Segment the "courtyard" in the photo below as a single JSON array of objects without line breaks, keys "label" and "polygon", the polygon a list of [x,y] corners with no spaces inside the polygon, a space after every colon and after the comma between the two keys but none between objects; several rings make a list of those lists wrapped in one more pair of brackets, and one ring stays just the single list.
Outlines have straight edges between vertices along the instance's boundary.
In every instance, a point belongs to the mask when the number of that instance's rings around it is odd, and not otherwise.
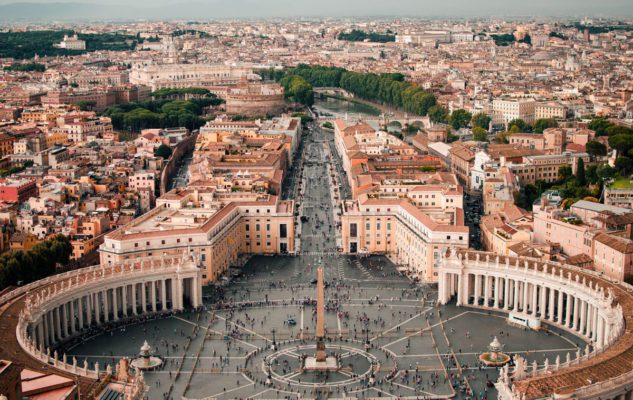
[{"label": "courtyard", "polygon": [[[441,398],[496,398],[495,389],[489,385],[498,377],[498,369],[482,367],[477,359],[496,335],[505,346],[504,350],[511,355],[519,354],[531,364],[534,360],[541,365],[549,358],[551,364],[558,355],[564,361],[566,353],[575,354],[578,346],[585,347],[577,339],[552,333],[536,332],[509,326],[503,316],[477,310],[451,306],[435,307],[436,291],[430,286],[414,285],[384,257],[372,257],[364,259],[314,252],[309,255],[294,257],[253,257],[243,269],[241,277],[224,286],[205,288],[205,293],[218,291],[223,300],[206,304],[204,309],[127,326],[95,337],[87,338],[69,351],[68,355],[77,357],[80,366],[85,358],[90,364],[115,365],[121,357],[135,358],[145,339],[165,362],[160,369],[145,373],[150,399],[319,398],[374,398],[378,397]],[[315,286],[311,283],[316,274],[316,265],[325,266],[327,351],[340,356],[342,370],[329,373],[301,371],[298,354],[314,352],[314,312]]]}]

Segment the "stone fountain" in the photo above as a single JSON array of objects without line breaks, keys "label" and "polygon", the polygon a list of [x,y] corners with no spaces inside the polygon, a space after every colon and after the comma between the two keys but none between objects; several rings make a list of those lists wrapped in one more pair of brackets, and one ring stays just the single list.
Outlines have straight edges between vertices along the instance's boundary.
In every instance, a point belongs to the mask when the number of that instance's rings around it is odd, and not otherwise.
[{"label": "stone fountain", "polygon": [[490,366],[501,366],[505,364],[510,361],[510,356],[502,352],[503,346],[499,341],[497,337],[495,336],[492,342],[489,344],[488,349],[490,351],[482,353],[479,357],[480,362]]},{"label": "stone fountain", "polygon": [[151,355],[152,348],[146,340],[144,343],[140,349],[139,357],[131,361],[131,365],[141,371],[152,370],[158,367],[162,364],[162,360],[159,358]]}]

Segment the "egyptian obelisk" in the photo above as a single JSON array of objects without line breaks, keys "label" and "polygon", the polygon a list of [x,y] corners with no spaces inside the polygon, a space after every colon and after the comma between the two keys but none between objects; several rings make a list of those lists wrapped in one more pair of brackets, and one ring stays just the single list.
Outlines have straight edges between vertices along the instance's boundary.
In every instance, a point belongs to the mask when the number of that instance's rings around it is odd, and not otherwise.
[{"label": "egyptian obelisk", "polygon": [[325,324],[324,281],[324,272],[322,266],[317,269],[317,306],[316,312],[317,316],[316,335],[316,362],[322,362],[326,361],[325,342]]}]

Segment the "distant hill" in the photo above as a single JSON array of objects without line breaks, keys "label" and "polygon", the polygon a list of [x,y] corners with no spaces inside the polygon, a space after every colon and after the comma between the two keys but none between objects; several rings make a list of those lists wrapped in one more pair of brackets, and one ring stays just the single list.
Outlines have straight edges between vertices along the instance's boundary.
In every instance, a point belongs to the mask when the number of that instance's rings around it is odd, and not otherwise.
[{"label": "distant hill", "polygon": [[203,16],[207,18],[213,18],[213,12],[208,12],[208,7],[198,3],[186,3],[178,5],[166,5],[151,7],[146,7],[131,5],[107,4],[90,4],[75,2],[58,2],[56,3],[13,3],[0,6],[0,21],[71,21],[102,20],[122,20],[157,19],[199,18]]}]

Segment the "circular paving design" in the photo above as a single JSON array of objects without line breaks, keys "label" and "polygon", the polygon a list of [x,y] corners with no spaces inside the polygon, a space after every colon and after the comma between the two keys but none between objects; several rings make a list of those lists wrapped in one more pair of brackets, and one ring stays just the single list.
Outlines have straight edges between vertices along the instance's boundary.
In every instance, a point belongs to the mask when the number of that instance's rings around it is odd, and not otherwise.
[{"label": "circular paving design", "polygon": [[305,341],[294,340],[278,344],[279,351],[261,353],[261,363],[262,372],[270,377],[272,381],[285,385],[287,389],[298,391],[308,388],[312,389],[322,387],[326,387],[330,390],[334,389],[347,391],[356,390],[361,386],[367,387],[372,377],[384,375],[384,371],[397,371],[395,359],[390,352],[373,348],[365,349],[365,343],[353,340],[343,341],[332,341],[328,343],[326,349],[332,357],[336,357],[339,361],[339,370],[326,372],[302,369],[303,357],[313,356],[316,351],[316,344],[301,344]]}]

